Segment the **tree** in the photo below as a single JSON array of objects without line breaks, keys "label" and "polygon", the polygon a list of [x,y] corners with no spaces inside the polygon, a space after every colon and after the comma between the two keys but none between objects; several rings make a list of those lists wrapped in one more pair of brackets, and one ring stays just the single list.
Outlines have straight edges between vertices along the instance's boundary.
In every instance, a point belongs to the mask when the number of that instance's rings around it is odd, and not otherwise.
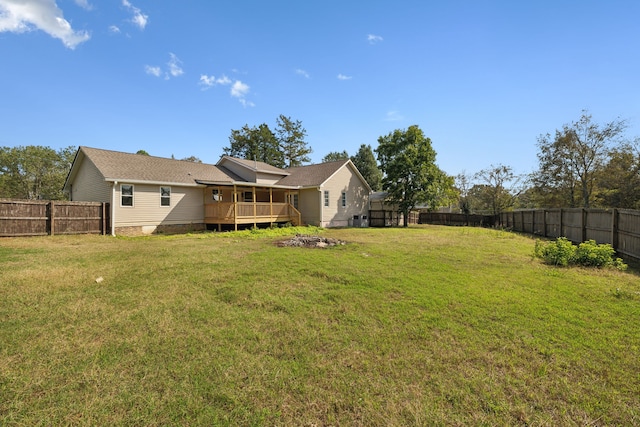
[{"label": "tree", "polygon": [[598,191],[595,198],[599,206],[632,209],[640,209],[640,141],[637,141],[633,144],[624,144],[617,148],[611,151],[608,162],[599,174],[597,179],[598,185]]},{"label": "tree", "polygon": [[280,148],[279,142],[275,135],[270,129],[268,125],[263,123],[257,127],[250,127],[246,124],[239,130],[232,130],[231,135],[229,138],[230,146],[223,149],[224,153],[230,156],[235,157],[259,161],[281,168],[285,166],[284,159],[284,154]]},{"label": "tree", "polygon": [[468,215],[472,212],[472,207],[470,193],[472,177],[463,171],[455,177],[455,184],[457,189],[459,193],[459,206],[461,213]]},{"label": "tree", "polygon": [[404,216],[404,226],[408,227],[408,216],[410,211],[419,204],[426,204],[431,208],[435,208],[444,200],[450,197],[453,186],[453,179],[440,170],[435,163],[436,153],[431,144],[431,140],[425,136],[418,126],[414,125],[405,130],[396,130],[389,134],[378,138],[379,145],[375,150],[384,176],[382,180],[382,189],[388,193],[387,199],[390,203],[398,205]]},{"label": "tree", "polygon": [[20,146],[16,147],[0,147],[0,197],[8,198],[60,200],[66,198],[62,191],[64,183],[76,153],[76,148],[71,146],[56,151],[51,148],[42,146]]},{"label": "tree", "polygon": [[191,156],[181,159],[183,161],[187,161],[197,163],[202,163],[202,160],[195,156]]},{"label": "tree", "polygon": [[378,166],[375,155],[371,146],[367,144],[362,144],[357,153],[350,158],[363,177],[367,182],[373,191],[380,191],[382,187],[382,172]]},{"label": "tree", "polygon": [[[567,203],[571,208],[579,204],[586,208],[590,206],[592,195],[594,190],[595,178],[606,162],[609,153],[612,147],[618,143],[618,138],[626,127],[626,122],[622,120],[615,120],[600,126],[592,121],[592,117],[587,111],[583,111],[579,120],[570,124],[565,124],[561,130],[556,130],[555,139],[551,139],[550,135],[541,136],[538,141],[540,151],[538,155],[540,166],[539,170],[534,177],[534,181],[542,196],[556,203]],[[560,200],[553,199],[559,196]]]},{"label": "tree", "polygon": [[481,194],[482,200],[482,204],[487,207],[493,215],[497,215],[508,208],[512,207],[516,196],[519,192],[516,187],[520,180],[513,172],[511,167],[503,165],[492,165],[488,168],[480,171],[474,177],[481,182],[483,190]]},{"label": "tree", "polygon": [[302,126],[301,121],[293,121],[288,117],[281,115],[276,120],[277,125],[276,129],[276,133],[280,148],[284,156],[285,168],[301,166],[302,164],[311,160],[309,156],[312,152],[312,150],[305,141],[306,131]]},{"label": "tree", "polygon": [[150,156],[150,154],[145,150],[143,149],[141,149],[137,151],[136,154]]},{"label": "tree", "polygon": [[322,163],[324,163],[336,161],[349,159],[349,156],[346,150],[341,151],[343,152],[330,152],[322,158]]}]

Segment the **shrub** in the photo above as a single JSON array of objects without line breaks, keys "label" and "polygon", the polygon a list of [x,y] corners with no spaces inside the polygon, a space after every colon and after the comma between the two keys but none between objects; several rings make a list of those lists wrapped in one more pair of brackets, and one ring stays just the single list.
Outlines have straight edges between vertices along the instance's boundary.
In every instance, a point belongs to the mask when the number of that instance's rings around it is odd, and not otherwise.
[{"label": "shrub", "polygon": [[619,258],[615,258],[615,251],[611,245],[607,244],[598,244],[593,240],[589,240],[581,243],[577,246],[573,245],[569,240],[564,237],[560,237],[553,242],[545,243],[536,240],[536,246],[534,250],[534,255],[548,264],[564,266],[573,265],[616,268],[620,270],[625,270],[628,266]]}]

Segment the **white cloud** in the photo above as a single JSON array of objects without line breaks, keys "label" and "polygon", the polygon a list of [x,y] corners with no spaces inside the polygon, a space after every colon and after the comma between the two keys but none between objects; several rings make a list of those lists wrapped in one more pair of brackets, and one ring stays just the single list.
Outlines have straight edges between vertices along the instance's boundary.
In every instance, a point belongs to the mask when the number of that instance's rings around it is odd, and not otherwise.
[{"label": "white cloud", "polygon": [[337,78],[340,80],[349,80],[353,78],[351,76],[347,76],[342,74],[338,74]]},{"label": "white cloud", "polygon": [[250,87],[246,84],[240,81],[241,80],[236,80],[233,84],[231,88],[231,96],[237,98],[241,104],[245,107],[249,106],[254,108],[255,104],[251,102],[246,100],[246,96],[250,93]]},{"label": "white cloud", "polygon": [[142,13],[140,9],[134,6],[127,0],[122,0],[122,4],[133,14],[131,21],[142,30],[144,30],[148,22],[148,15]]},{"label": "white cloud", "polygon": [[110,33],[115,34],[119,34],[121,32],[120,28],[114,25],[110,25],[108,29]]},{"label": "white cloud", "polygon": [[200,76],[199,85],[203,86],[203,90],[208,89],[217,85],[228,85],[232,83],[232,82],[228,77],[224,75],[221,77],[217,78],[213,75],[209,76],[203,74]]},{"label": "white cloud", "polygon": [[385,121],[400,121],[404,120],[404,118],[398,111],[392,110],[386,113]]},{"label": "white cloud", "polygon": [[0,32],[11,32],[20,33],[38,29],[47,33],[52,37],[60,39],[66,47],[73,49],[79,44],[87,41],[90,37],[89,33],[85,31],[74,31],[68,21],[64,19],[63,13],[58,7],[55,0],[0,0]]},{"label": "white cloud", "polygon": [[75,0],[75,3],[79,6],[87,10],[92,10],[92,6],[89,4],[88,0]]},{"label": "white cloud", "polygon": [[173,77],[177,77],[183,74],[184,72],[182,68],[181,67],[182,61],[179,60],[175,54],[171,53],[170,54],[170,59],[168,63],[167,64],[169,68],[169,72]]},{"label": "white cloud", "polygon": [[169,52],[170,58],[167,63],[167,67],[164,71],[160,66],[152,66],[146,65],[145,68],[146,73],[153,76],[158,77],[164,76],[164,80],[168,80],[173,77],[178,77],[185,73],[184,72],[181,66],[182,62],[175,54]]},{"label": "white cloud", "polygon": [[310,76],[308,72],[304,70],[300,69],[296,69],[295,72],[295,73],[304,77],[308,79],[310,78]]},{"label": "white cloud", "polygon": [[367,37],[367,39],[370,44],[375,44],[379,42],[383,41],[383,38],[380,36],[372,34],[368,34]]},{"label": "white cloud", "polygon": [[160,67],[146,65],[145,68],[146,73],[150,75],[152,75],[156,77],[160,77],[162,75],[162,71]]},{"label": "white cloud", "polygon": [[231,88],[231,95],[234,97],[242,99],[243,98],[249,93],[250,89],[250,87],[246,84],[240,81],[241,80],[236,80],[233,84]]},{"label": "white cloud", "polygon": [[236,99],[245,107],[255,107],[254,103],[245,99],[250,92],[250,86],[239,80],[233,81],[225,75],[217,78],[213,75],[201,74],[198,84],[205,90],[209,89],[215,86],[231,86],[230,91],[231,96]]}]

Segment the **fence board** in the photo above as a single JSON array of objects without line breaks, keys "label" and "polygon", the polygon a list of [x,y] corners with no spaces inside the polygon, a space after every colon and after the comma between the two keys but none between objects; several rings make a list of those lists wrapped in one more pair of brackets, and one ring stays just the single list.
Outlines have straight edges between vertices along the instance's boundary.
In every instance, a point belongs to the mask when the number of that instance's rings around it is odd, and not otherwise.
[{"label": "fence board", "polygon": [[565,237],[576,244],[588,240],[593,240],[600,244],[610,244],[620,254],[635,258],[640,260],[640,211],[616,209],[609,210],[601,209],[536,209],[532,210],[522,210],[501,213],[499,217],[500,226],[521,232],[542,235],[551,238]]},{"label": "fence board", "polygon": [[109,234],[109,212],[108,203],[90,202],[46,201],[14,200],[0,199],[0,237],[66,234]]}]

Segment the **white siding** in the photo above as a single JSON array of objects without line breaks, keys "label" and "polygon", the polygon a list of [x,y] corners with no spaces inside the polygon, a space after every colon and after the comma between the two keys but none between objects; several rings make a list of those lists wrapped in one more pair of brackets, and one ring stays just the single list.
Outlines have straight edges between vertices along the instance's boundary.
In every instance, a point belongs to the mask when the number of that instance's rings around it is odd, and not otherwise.
[{"label": "white siding", "polygon": [[[318,203],[322,203],[322,221],[321,226],[325,227],[344,226],[351,226],[354,215],[358,215],[360,219],[364,215],[368,215],[368,203],[369,193],[366,187],[357,175],[349,166],[345,165],[334,174],[322,187]],[[329,190],[329,207],[324,207],[324,198],[323,191]],[[342,207],[342,193],[346,191],[346,207]]]},{"label": "white siding", "polygon": [[81,164],[79,169],[71,185],[71,190],[70,199],[74,201],[111,202],[111,185],[105,181],[103,177],[93,163],[85,159]]},{"label": "white siding", "polygon": [[121,184],[129,184],[125,182],[119,182],[116,186],[114,209],[115,227],[136,226],[156,226],[161,225],[200,224],[204,222],[204,196],[203,189],[198,187],[189,187],[171,186],[171,206],[160,206],[160,185],[134,184],[134,207],[121,207],[120,188]]}]

